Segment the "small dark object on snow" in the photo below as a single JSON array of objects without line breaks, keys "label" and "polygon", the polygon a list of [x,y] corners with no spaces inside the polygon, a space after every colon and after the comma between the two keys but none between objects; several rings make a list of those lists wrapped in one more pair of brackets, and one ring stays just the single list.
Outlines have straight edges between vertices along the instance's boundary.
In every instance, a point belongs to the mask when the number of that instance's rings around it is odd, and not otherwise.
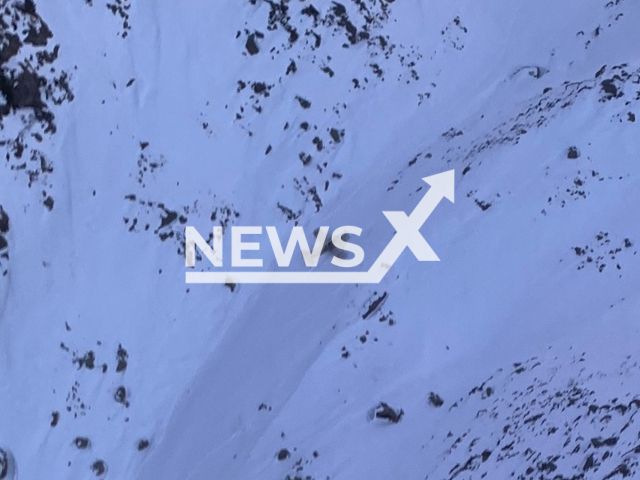
[{"label": "small dark object on snow", "polygon": [[99,477],[105,475],[107,471],[107,467],[105,462],[102,460],[97,460],[92,464],[91,469],[95,475]]},{"label": "small dark object on snow", "polygon": [[79,449],[83,450],[88,448],[90,445],[90,440],[86,437],[76,437],[74,441],[74,445]]},{"label": "small dark object on snow", "polygon": [[256,34],[252,32],[247,38],[245,45],[245,47],[247,51],[250,55],[255,55],[259,53],[259,49],[258,45],[256,41]]},{"label": "small dark object on snow", "polygon": [[116,357],[117,361],[116,372],[118,373],[126,371],[127,365],[128,356],[128,352],[123,348],[121,344],[119,344]]},{"label": "small dark object on snow", "polygon": [[137,451],[142,451],[149,447],[150,443],[149,440],[145,439],[141,439],[138,443],[137,449],[139,450]]},{"label": "small dark object on snow", "polygon": [[382,295],[375,299],[369,306],[367,310],[362,316],[362,318],[366,320],[369,316],[376,312],[382,305],[387,298],[387,292],[385,291]]},{"label": "small dark object on snow", "polygon": [[444,401],[441,396],[433,392],[430,392],[429,398],[429,402],[432,406],[437,407],[441,407],[444,403]]},{"label": "small dark object on snow", "polygon": [[280,461],[283,461],[290,457],[290,453],[286,448],[285,450],[284,448],[280,450],[277,455],[277,459]]},{"label": "small dark object on snow", "polygon": [[307,109],[310,108],[311,104],[312,103],[308,100],[299,96],[295,96],[296,100],[298,101],[300,105],[303,109]]},{"label": "small dark object on snow", "polygon": [[375,415],[376,418],[384,419],[388,420],[393,423],[398,423],[401,419],[404,413],[405,412],[401,409],[398,411],[394,409],[384,402],[380,402],[376,410]]},{"label": "small dark object on snow", "polygon": [[573,146],[568,149],[567,158],[570,159],[575,159],[579,158],[580,154],[579,150],[574,146]]},{"label": "small dark object on snow", "polygon": [[51,211],[52,210],[54,205],[54,201],[52,197],[50,196],[48,196],[43,202],[43,203],[47,209],[47,210]]},{"label": "small dark object on snow", "polygon": [[344,131],[341,132],[334,128],[331,128],[329,132],[332,138],[335,143],[340,143],[341,139],[344,134]]},{"label": "small dark object on snow", "polygon": [[129,403],[127,399],[127,392],[125,387],[123,386],[119,386],[121,387],[118,387],[114,395],[114,400],[118,403],[125,405],[127,408],[129,405]]}]

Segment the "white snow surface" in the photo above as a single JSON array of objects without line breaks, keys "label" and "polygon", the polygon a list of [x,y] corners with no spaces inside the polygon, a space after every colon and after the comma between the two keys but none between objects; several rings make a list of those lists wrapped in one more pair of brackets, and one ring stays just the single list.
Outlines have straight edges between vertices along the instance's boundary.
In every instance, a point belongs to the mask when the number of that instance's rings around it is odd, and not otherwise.
[{"label": "white snow surface", "polygon": [[[19,137],[45,155],[52,169],[29,181],[30,156],[0,165],[0,204],[10,219],[5,259],[0,259],[0,448],[12,454],[15,479],[220,480],[573,479],[640,478],[640,424],[633,419],[640,406],[639,365],[640,243],[640,119],[640,4],[631,0],[418,0],[344,0],[164,1],[36,0],[37,12],[53,32],[47,48],[59,45],[59,55],[43,75],[68,71],[73,100],[50,105],[57,129],[34,139],[38,126],[31,108],[16,109],[1,119],[3,150]],[[185,224],[196,226],[205,237],[213,225],[276,225],[282,237],[297,223],[310,235],[317,226],[358,225],[366,270],[395,233],[381,211],[411,211],[429,188],[421,178],[455,168],[456,203],[443,200],[421,231],[442,261],[421,263],[407,249],[379,285],[211,285],[186,285],[182,243]],[[404,412],[399,423],[391,423],[372,415],[380,401]],[[278,269],[265,233],[260,241],[266,269]],[[11,65],[28,62],[32,47],[24,45]],[[363,320],[370,303],[387,292],[381,308]],[[126,368],[117,370],[119,348],[126,350]],[[260,52],[249,54],[246,41],[252,34]],[[318,270],[332,269],[329,256],[323,254]],[[432,391],[445,402],[439,408],[429,401]],[[124,402],[114,400],[120,386],[127,390]],[[88,448],[78,448],[77,437],[90,439]],[[184,217],[164,224],[170,211]],[[214,269],[204,258],[195,269]],[[359,32],[352,39],[343,19]],[[305,268],[299,255],[291,270]],[[319,15],[302,13],[312,5]]]}]

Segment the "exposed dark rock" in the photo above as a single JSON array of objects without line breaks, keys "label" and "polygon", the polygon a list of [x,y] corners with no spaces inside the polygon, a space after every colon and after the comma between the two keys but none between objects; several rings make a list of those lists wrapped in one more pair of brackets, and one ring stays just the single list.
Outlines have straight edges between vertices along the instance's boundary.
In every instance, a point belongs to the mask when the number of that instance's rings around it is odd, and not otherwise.
[{"label": "exposed dark rock", "polygon": [[106,475],[107,471],[107,467],[106,463],[102,460],[96,460],[91,466],[91,471],[98,477],[102,477]]},{"label": "exposed dark rock", "polygon": [[9,106],[14,109],[31,108],[39,108],[43,106],[40,91],[40,86],[41,80],[38,74],[31,70],[24,68],[16,78],[7,77],[4,72],[0,78],[0,89],[4,96]]},{"label": "exposed dark rock", "polygon": [[303,165],[307,165],[312,162],[312,157],[311,155],[304,152],[302,152],[299,154],[299,158]]},{"label": "exposed dark rock", "polygon": [[596,438],[592,438],[591,441],[591,445],[595,448],[600,448],[604,446],[611,447],[616,445],[618,441],[618,437],[611,437],[604,439],[598,437]]},{"label": "exposed dark rock", "polygon": [[114,3],[107,3],[106,6],[112,13],[116,17],[122,20],[122,31],[120,34],[121,38],[126,38],[131,28],[130,20],[129,16],[130,4],[130,0],[115,0]]},{"label": "exposed dark rock", "polygon": [[19,50],[22,45],[18,36],[9,32],[5,32],[0,43],[0,65],[5,63],[18,53]]},{"label": "exposed dark rock", "polygon": [[43,202],[42,202],[47,209],[48,210],[50,211],[53,210],[53,198],[49,197],[45,198]]},{"label": "exposed dark rock", "polygon": [[245,45],[245,47],[247,51],[250,55],[255,55],[259,53],[259,49],[258,45],[256,41],[256,35],[257,34],[253,33],[249,35],[248,36]]},{"label": "exposed dark rock", "polygon": [[441,396],[433,392],[430,392],[429,397],[429,404],[437,408],[443,406],[444,402]]},{"label": "exposed dark rock", "polygon": [[74,444],[77,449],[83,450],[89,448],[91,444],[89,438],[85,437],[76,437],[74,440]]},{"label": "exposed dark rock", "polygon": [[137,447],[138,451],[142,451],[148,448],[150,444],[150,441],[147,439],[141,439],[138,443]]},{"label": "exposed dark rock", "polygon": [[483,211],[485,211],[489,209],[492,205],[490,202],[486,202],[481,200],[476,199],[475,202],[476,205]]},{"label": "exposed dark rock", "polygon": [[49,39],[53,37],[53,35],[51,31],[45,22],[41,20],[40,24],[37,28],[31,24],[28,33],[23,42],[30,44],[34,46],[46,46]]},{"label": "exposed dark rock", "polygon": [[311,102],[299,96],[294,97],[296,98],[302,108],[306,109],[310,108],[311,104]]},{"label": "exposed dark rock", "polygon": [[580,153],[577,147],[573,146],[570,146],[567,152],[567,158],[570,159],[576,159],[580,157]]},{"label": "exposed dark rock", "polygon": [[117,360],[116,372],[118,373],[126,371],[127,365],[128,356],[128,352],[123,348],[121,344],[118,347],[116,358]]},{"label": "exposed dark rock", "polygon": [[583,471],[586,471],[584,472],[591,470],[595,465],[594,455],[592,453],[587,459],[584,464],[583,467]]},{"label": "exposed dark rock", "polygon": [[320,14],[320,12],[312,5],[310,5],[301,10],[301,14],[311,17],[315,20],[317,21]]},{"label": "exposed dark rock", "polygon": [[92,351],[88,351],[84,356],[73,359],[73,363],[78,364],[78,370],[84,367],[92,371],[95,367],[95,353]]},{"label": "exposed dark rock", "polygon": [[615,84],[613,79],[608,79],[601,82],[601,87],[603,92],[610,98],[615,98],[619,96],[619,92],[618,88]]},{"label": "exposed dark rock", "polygon": [[279,461],[283,461],[290,457],[290,453],[287,449],[283,448],[277,454],[277,458]]},{"label": "exposed dark rock", "polygon": [[37,15],[36,14],[36,7],[34,1],[35,0],[23,0],[25,1],[21,4],[18,3],[15,7],[28,15],[33,16]]},{"label": "exposed dark rock", "polygon": [[6,234],[9,230],[9,217],[7,213],[4,210],[2,206],[0,206],[0,233]]},{"label": "exposed dark rock", "polygon": [[165,211],[166,215],[162,216],[160,225],[158,228],[158,230],[164,227],[171,225],[178,217],[178,213],[174,211],[166,210],[165,208]]},{"label": "exposed dark rock", "polygon": [[386,300],[388,295],[386,291],[372,302],[371,302],[366,311],[362,316],[363,319],[366,319],[378,310]]},{"label": "exposed dark rock", "polygon": [[392,423],[398,423],[401,419],[405,412],[402,409],[398,410],[394,409],[384,402],[380,402],[380,403],[376,409],[375,416],[376,418],[383,419],[387,420]]},{"label": "exposed dark rock", "polygon": [[114,394],[114,399],[116,402],[121,404],[129,408],[129,404],[127,391],[125,387],[123,386],[119,386],[116,390]]},{"label": "exposed dark rock", "polygon": [[340,131],[332,127],[329,131],[330,135],[335,143],[339,143],[344,135],[344,131]]}]

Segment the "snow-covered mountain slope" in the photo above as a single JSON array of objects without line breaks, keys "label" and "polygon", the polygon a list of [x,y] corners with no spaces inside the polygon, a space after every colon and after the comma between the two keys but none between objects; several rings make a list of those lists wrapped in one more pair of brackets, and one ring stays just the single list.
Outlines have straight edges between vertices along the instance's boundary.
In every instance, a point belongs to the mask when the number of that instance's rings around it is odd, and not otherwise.
[{"label": "snow-covered mountain slope", "polygon": [[[0,138],[5,154],[0,180],[0,479],[399,479],[608,479],[639,477],[638,306],[640,228],[635,208],[639,201],[640,5],[630,0],[494,1],[244,0],[238,2],[20,1],[2,1]],[[429,188],[420,178],[455,168],[456,203],[442,202],[421,230],[442,262],[419,263],[408,249],[379,285],[185,285],[184,227],[191,224],[206,233],[214,225],[276,225],[282,235],[295,224],[311,232],[320,225],[361,227],[366,269],[395,233],[381,211],[411,211]],[[378,417],[380,401],[402,415],[397,423]],[[277,269],[265,234],[261,243],[266,268]],[[318,269],[333,269],[324,254]],[[202,259],[198,270],[214,268]],[[305,268],[298,257],[291,269]]]}]

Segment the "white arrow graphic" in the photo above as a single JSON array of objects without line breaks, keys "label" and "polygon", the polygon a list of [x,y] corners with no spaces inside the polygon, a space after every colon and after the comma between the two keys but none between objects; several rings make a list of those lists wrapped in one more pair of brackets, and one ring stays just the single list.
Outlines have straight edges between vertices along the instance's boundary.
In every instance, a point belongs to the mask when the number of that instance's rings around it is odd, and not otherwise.
[{"label": "white arrow graphic", "polygon": [[454,203],[454,186],[455,180],[454,169],[422,179],[431,187],[408,217],[405,212],[400,211],[382,212],[397,231],[395,235],[367,272],[209,272],[186,272],[186,283],[325,283],[379,283],[403,252],[408,247],[419,261],[439,261],[438,257],[419,231],[422,226],[444,197]]},{"label": "white arrow graphic", "polygon": [[454,200],[454,169],[440,174],[422,178],[431,187],[408,218],[404,211],[382,212],[397,231],[391,241],[376,260],[368,272],[371,277],[372,283],[379,283],[387,272],[399,257],[406,247],[409,247],[419,261],[439,261],[438,257],[420,233],[419,230],[443,198],[448,198],[453,204]]}]

